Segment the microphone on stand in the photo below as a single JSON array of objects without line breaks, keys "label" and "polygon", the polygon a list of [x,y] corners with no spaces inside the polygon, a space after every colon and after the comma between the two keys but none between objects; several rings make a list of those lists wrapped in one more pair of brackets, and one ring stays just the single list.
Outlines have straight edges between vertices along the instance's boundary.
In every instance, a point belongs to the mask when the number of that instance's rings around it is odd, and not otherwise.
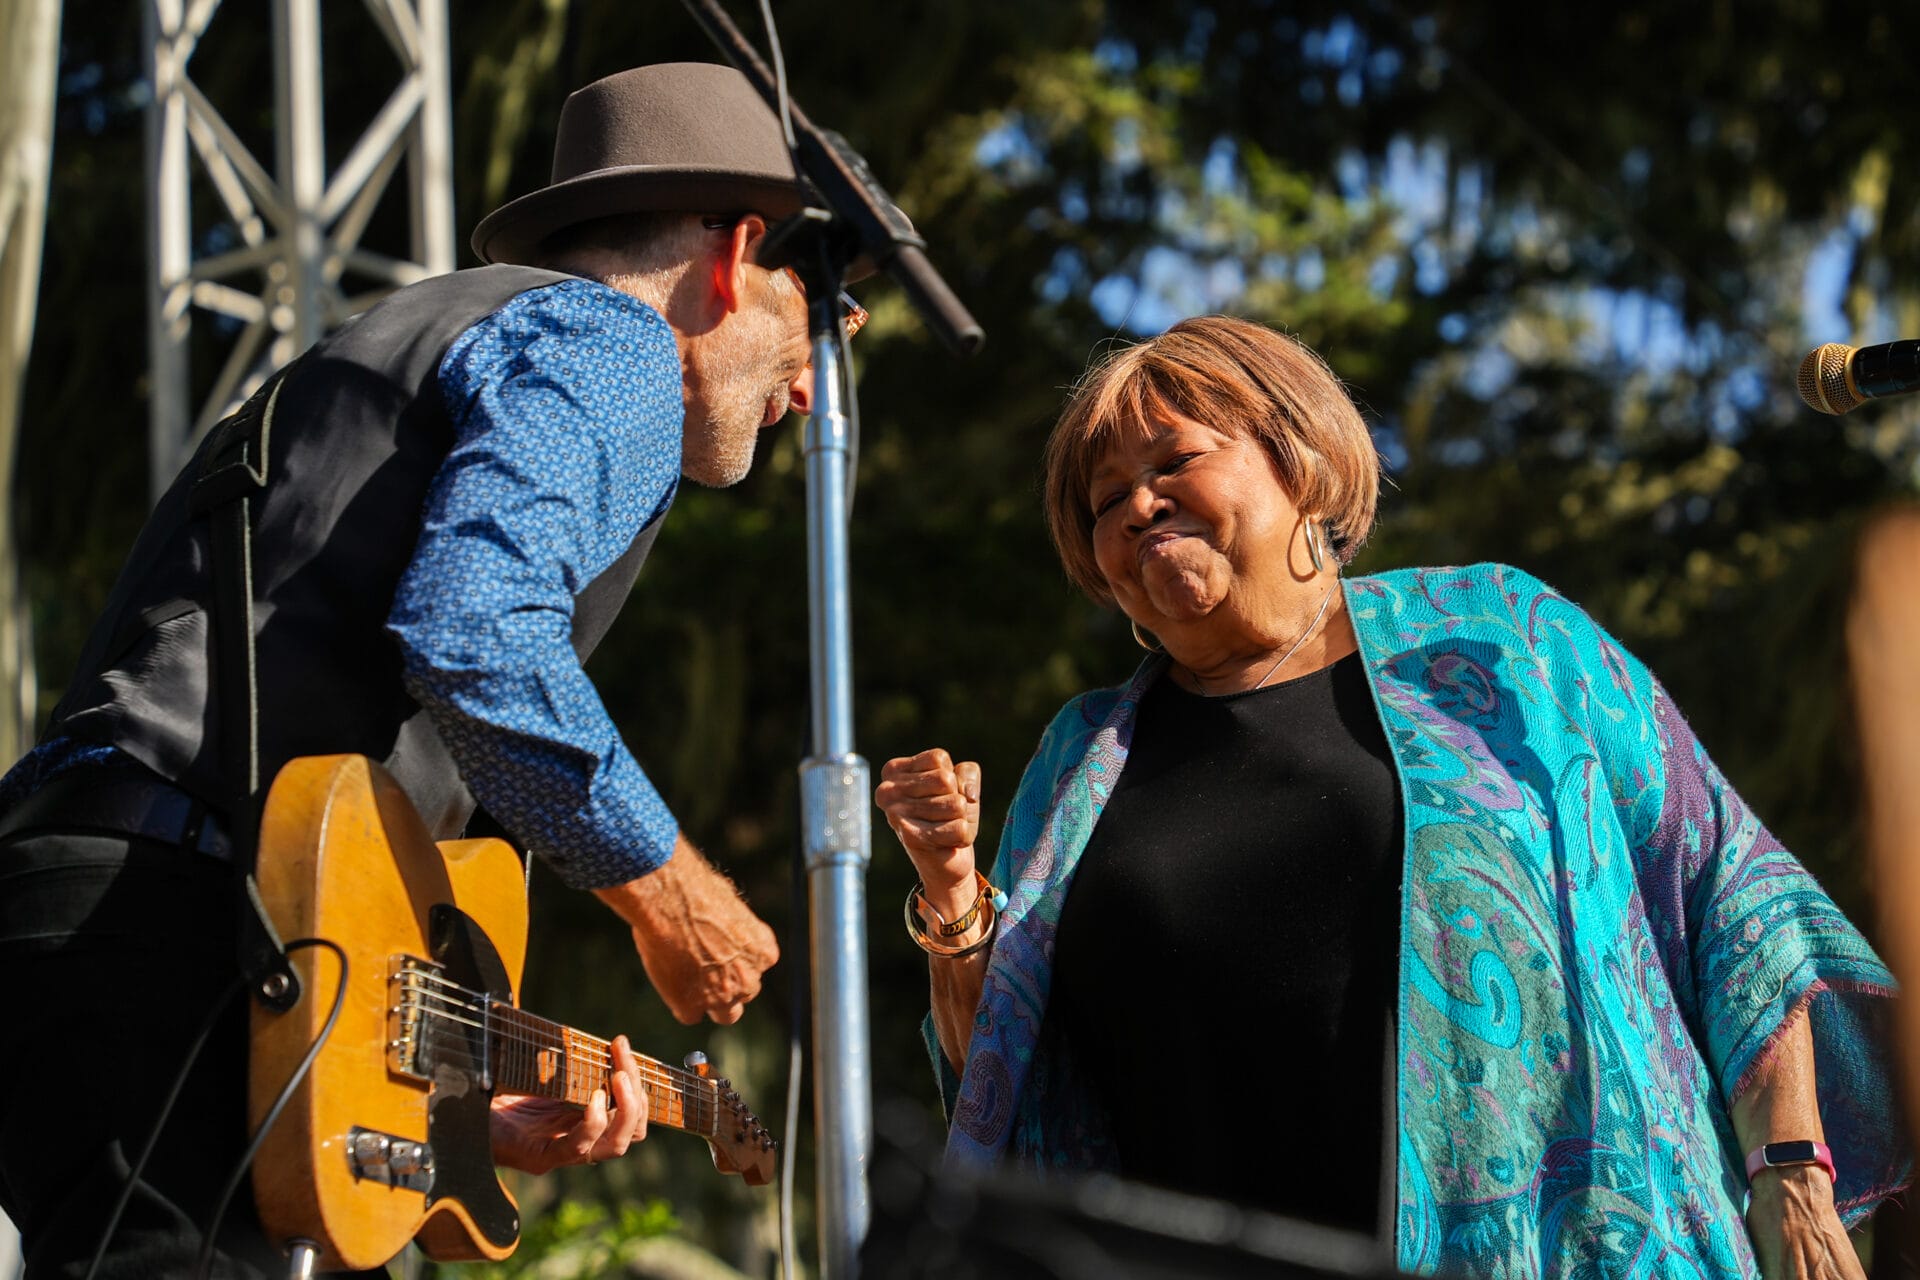
[{"label": "microphone on stand", "polygon": [[1830,342],[1812,351],[1800,365],[1797,377],[1798,394],[1815,411],[1832,415],[1845,414],[1868,400],[1920,391],[1920,340],[1909,339],[1860,348]]}]

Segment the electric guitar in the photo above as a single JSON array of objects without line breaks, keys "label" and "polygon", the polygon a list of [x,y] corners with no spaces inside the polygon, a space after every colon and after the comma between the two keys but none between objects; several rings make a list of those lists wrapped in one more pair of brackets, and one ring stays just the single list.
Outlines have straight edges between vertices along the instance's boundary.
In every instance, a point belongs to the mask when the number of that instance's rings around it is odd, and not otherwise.
[{"label": "electric guitar", "polygon": [[[268,913],[282,940],[325,938],[344,950],[346,965],[326,946],[307,946],[290,954],[303,989],[294,1008],[279,1014],[253,1001],[249,1115],[255,1131],[322,1033],[344,979],[345,991],[336,1023],[262,1144],[252,1169],[255,1199],[270,1240],[317,1245],[319,1270],[380,1267],[415,1239],[431,1259],[500,1259],[514,1251],[521,1230],[517,1206],[495,1173],[490,1154],[490,1101],[495,1093],[538,1095],[585,1107],[610,1076],[610,1042],[522,1011],[514,997],[525,959],[528,918],[522,861],[508,844],[492,839],[434,842],[400,786],[365,756],[338,755],[291,760],[273,782],[262,820],[256,878]],[[775,1141],[724,1079],[711,1078],[702,1054],[683,1069],[638,1055],[651,1126],[685,1130],[709,1141],[717,1169],[762,1186],[773,1175]]]}]

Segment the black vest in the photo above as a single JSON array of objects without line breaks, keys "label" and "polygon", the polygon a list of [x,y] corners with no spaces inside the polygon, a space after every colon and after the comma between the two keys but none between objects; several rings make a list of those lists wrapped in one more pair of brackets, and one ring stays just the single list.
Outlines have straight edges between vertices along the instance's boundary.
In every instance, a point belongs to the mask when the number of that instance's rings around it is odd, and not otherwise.
[{"label": "black vest", "polygon": [[[384,629],[399,579],[411,561],[428,486],[455,442],[436,376],[444,355],[460,334],[523,292],[570,278],[515,266],[492,266],[431,279],[401,290],[323,340],[286,370],[270,430],[267,489],[253,500],[252,558],[262,786],[291,758],[351,751],[383,762],[404,787],[437,839],[460,834],[475,803],[430,719],[403,689],[400,649]],[[136,542],[46,734],[113,745],[221,811],[232,803],[221,761],[219,680],[212,678],[208,517],[189,512],[198,457],[164,494]],[[658,529],[656,518],[617,561],[576,596],[571,641],[584,662],[622,606]]]}]

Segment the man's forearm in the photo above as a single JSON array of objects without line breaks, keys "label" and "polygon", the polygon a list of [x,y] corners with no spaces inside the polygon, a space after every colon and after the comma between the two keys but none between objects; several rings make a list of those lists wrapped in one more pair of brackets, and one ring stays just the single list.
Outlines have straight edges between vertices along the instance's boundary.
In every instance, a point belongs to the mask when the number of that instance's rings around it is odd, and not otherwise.
[{"label": "man's forearm", "polygon": [[752,912],[730,880],[717,871],[682,834],[676,840],[673,856],[652,872],[627,882],[592,891],[631,927],[635,943],[648,975],[676,1018],[689,1025],[704,1016],[725,1024],[737,1021],[746,1003],[759,994],[762,974],[778,960],[778,947],[771,930]]}]

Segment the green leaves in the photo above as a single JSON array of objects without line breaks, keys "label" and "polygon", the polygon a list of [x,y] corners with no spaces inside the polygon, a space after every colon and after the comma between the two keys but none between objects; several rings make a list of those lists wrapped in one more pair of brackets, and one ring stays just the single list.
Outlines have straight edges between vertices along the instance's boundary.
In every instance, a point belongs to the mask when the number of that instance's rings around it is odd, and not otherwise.
[{"label": "green leaves", "polygon": [[[597,1203],[563,1198],[527,1223],[516,1253],[499,1263],[429,1265],[432,1274],[454,1280],[497,1276],[504,1280],[596,1280],[625,1273],[631,1260],[647,1251],[647,1245],[682,1228],[667,1200],[655,1199],[623,1204],[615,1211]],[[717,1280],[728,1270],[715,1261],[710,1273]]]}]

